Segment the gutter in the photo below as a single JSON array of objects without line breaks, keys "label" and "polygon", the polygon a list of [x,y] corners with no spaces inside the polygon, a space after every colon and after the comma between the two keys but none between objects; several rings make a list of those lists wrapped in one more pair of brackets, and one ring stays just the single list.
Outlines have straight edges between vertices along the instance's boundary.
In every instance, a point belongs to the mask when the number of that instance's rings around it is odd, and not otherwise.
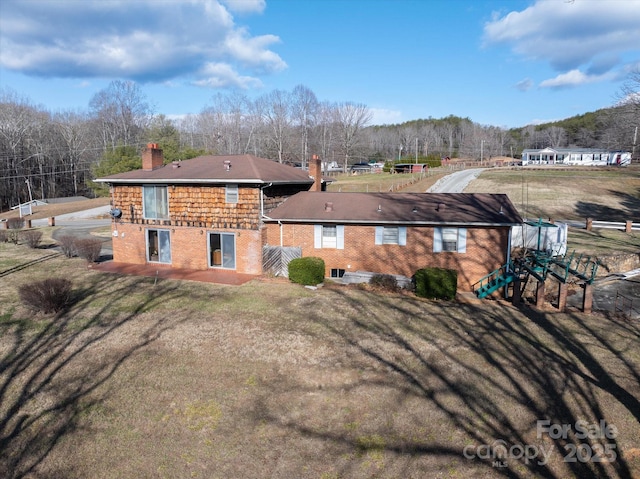
[{"label": "gutter", "polygon": [[344,224],[370,226],[381,225],[420,226],[437,226],[460,227],[510,227],[519,225],[522,223],[493,223],[471,222],[459,222],[461,221],[449,222],[417,221],[402,221],[380,220],[374,221],[370,220],[344,219],[332,219],[310,218],[290,219],[265,217],[270,221],[274,221],[286,223],[303,223],[326,224]]},{"label": "gutter", "polygon": [[286,180],[272,181],[268,182],[263,180],[255,179],[236,179],[232,178],[226,179],[174,179],[170,178],[144,179],[121,179],[99,178],[92,181],[99,183],[106,183],[115,185],[122,184],[167,184],[171,185],[176,184],[218,184],[222,185],[227,184],[237,184],[264,185],[268,186],[270,185],[309,184],[314,183],[309,180]]}]

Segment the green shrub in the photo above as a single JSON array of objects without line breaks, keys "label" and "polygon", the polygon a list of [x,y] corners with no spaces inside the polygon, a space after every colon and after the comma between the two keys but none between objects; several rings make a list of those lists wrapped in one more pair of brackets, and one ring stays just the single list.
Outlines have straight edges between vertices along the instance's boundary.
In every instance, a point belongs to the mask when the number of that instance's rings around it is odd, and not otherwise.
[{"label": "green shrub", "polygon": [[398,283],[395,276],[387,274],[375,274],[370,278],[369,283],[370,285],[380,289],[393,292],[397,292],[400,288],[399,289]]},{"label": "green shrub", "polygon": [[325,263],[321,258],[313,257],[295,258],[289,262],[288,271],[289,278],[292,282],[305,285],[316,285],[321,283],[324,281],[325,269]]},{"label": "green shrub", "polygon": [[415,285],[415,294],[418,296],[433,299],[442,299],[451,300],[455,298],[457,287],[457,271],[441,268],[425,268],[417,271],[413,278]]},{"label": "green shrub", "polygon": [[23,238],[25,239],[28,246],[33,249],[37,248],[40,244],[42,237],[42,232],[35,230],[27,230],[22,233]]},{"label": "green shrub", "polygon": [[72,284],[70,280],[63,278],[50,278],[28,284],[22,285],[19,289],[19,296],[21,300],[26,307],[35,311],[41,311],[45,313],[57,312],[60,311],[70,304],[72,296]]},{"label": "green shrub", "polygon": [[102,247],[102,241],[97,238],[84,238],[82,239],[76,239],[74,242],[74,246],[78,256],[84,259],[88,262],[91,263],[95,262],[99,259]]}]

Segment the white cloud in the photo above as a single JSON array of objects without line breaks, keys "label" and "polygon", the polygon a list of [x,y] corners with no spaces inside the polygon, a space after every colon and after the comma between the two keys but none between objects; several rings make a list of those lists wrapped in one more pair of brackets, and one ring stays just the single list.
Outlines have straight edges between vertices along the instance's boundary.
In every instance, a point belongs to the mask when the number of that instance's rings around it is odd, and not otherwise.
[{"label": "white cloud", "polygon": [[523,91],[527,91],[532,88],[533,84],[533,80],[529,78],[525,78],[525,79],[517,83],[515,86],[518,90]]},{"label": "white cloud", "polygon": [[155,0],[137,0],[133,2],[122,0],[96,1],[3,0],[3,5],[0,20],[0,65],[8,69],[40,77],[103,78],[125,78],[145,82],[163,82],[173,79],[181,79],[205,86],[228,85],[247,87],[262,84],[258,76],[284,70],[288,65],[270,48],[280,40],[274,35],[251,36],[245,27],[236,25],[231,12],[260,13],[265,9],[265,0],[170,0],[159,2]]},{"label": "white cloud", "polygon": [[259,79],[247,76],[240,76],[230,65],[222,63],[208,63],[202,70],[202,79],[196,80],[192,83],[198,86],[204,87],[217,88],[236,87],[244,89],[253,88],[259,88],[263,85]]},{"label": "white cloud", "polygon": [[545,80],[540,83],[540,88],[559,88],[575,86],[603,81],[605,79],[611,79],[612,75],[605,74],[603,75],[589,75],[582,72],[579,70],[575,69],[559,75],[554,78]]},{"label": "white cloud", "polygon": [[399,111],[380,108],[368,108],[372,115],[372,119],[370,123],[373,125],[383,125],[396,124],[402,122],[402,113]]},{"label": "white cloud", "polygon": [[[620,54],[639,51],[640,39],[640,0],[610,0],[606,1],[584,0],[567,1],[549,0],[538,0],[531,6],[522,11],[513,11],[505,15],[495,14],[493,19],[484,26],[484,44],[508,44],[514,52],[529,60],[548,62],[556,71],[567,72],[583,67],[594,73],[602,74],[620,65]],[[598,79],[598,75],[588,77]]]},{"label": "white cloud", "polygon": [[229,10],[234,12],[241,13],[259,13],[263,12],[266,6],[265,0],[221,0],[223,4],[225,4]]}]

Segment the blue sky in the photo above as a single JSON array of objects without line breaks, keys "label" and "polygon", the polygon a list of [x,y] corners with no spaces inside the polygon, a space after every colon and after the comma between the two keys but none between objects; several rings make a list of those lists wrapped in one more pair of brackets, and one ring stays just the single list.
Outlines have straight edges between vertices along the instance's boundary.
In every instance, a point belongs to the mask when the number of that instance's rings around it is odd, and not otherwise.
[{"label": "blue sky", "polygon": [[0,86],[52,111],[86,109],[92,96],[118,78],[138,81],[156,112],[174,117],[202,111],[215,94],[237,89],[252,98],[276,89],[289,90],[300,84],[312,90],[320,101],[365,103],[372,111],[374,124],[398,123],[421,118],[457,115],[485,125],[512,127],[566,118],[613,105],[628,72],[640,67],[640,0],[166,0],[2,0],[0,7]]}]

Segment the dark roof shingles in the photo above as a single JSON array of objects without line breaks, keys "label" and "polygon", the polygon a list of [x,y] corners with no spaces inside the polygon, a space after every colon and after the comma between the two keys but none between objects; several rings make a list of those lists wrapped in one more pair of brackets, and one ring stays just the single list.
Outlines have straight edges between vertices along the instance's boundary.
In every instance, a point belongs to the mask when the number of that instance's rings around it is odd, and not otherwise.
[{"label": "dark roof shingles", "polygon": [[[270,212],[269,217],[274,220],[294,222],[309,222],[385,224],[461,224],[512,225],[521,223],[522,219],[508,197],[502,194],[434,193],[347,193],[325,192],[301,192],[291,197],[281,205]],[[327,203],[332,203],[331,208],[327,208]]]},{"label": "dark roof shingles", "polygon": [[[141,169],[100,178],[101,181],[112,183],[131,183],[137,181],[143,182],[186,183],[190,181],[201,183],[205,182],[218,183],[248,182],[265,183],[306,183],[310,184],[314,181],[309,177],[308,172],[270,160],[250,155],[228,155],[222,156],[206,155],[164,166],[153,170],[145,170]],[[230,161],[231,166],[228,171],[225,167],[225,161]]]}]

